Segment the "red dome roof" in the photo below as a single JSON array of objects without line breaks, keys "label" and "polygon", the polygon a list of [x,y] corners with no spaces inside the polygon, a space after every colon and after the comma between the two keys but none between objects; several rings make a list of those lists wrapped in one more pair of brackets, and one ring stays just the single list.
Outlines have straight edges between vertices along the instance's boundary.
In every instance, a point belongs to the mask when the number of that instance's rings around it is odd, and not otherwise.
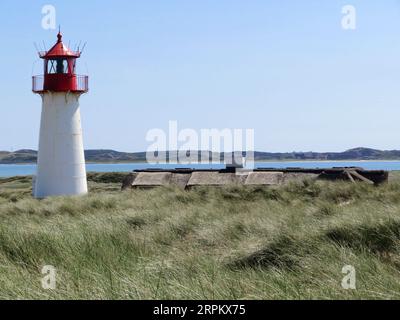
[{"label": "red dome roof", "polygon": [[57,36],[58,40],[56,44],[48,51],[42,52],[39,53],[40,58],[45,59],[49,59],[61,57],[72,57],[79,58],[80,56],[80,52],[73,51],[63,44],[62,39],[62,34],[59,32]]}]

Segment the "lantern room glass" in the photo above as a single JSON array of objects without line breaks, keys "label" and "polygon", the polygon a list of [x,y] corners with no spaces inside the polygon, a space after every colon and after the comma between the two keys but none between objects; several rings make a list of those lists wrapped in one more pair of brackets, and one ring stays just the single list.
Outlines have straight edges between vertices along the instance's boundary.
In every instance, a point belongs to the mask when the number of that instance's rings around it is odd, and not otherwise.
[{"label": "lantern room glass", "polygon": [[51,59],[47,60],[46,73],[47,74],[74,74],[75,72],[75,59],[55,58],[57,59]]}]

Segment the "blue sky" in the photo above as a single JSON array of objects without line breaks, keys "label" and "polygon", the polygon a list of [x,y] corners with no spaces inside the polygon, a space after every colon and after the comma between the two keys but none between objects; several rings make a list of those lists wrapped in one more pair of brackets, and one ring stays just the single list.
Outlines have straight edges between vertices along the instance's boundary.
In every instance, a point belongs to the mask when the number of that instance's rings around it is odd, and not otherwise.
[{"label": "blue sky", "polygon": [[[339,1],[304,0],[300,1],[237,0],[61,1],[43,1],[1,0],[0,5],[0,39],[2,43],[0,89],[2,95],[0,137],[0,150],[37,148],[41,100],[31,92],[31,76],[42,71],[32,42],[45,41],[48,48],[56,41],[56,31],[41,29],[42,5],[53,4],[57,11],[57,24],[61,24],[65,42],[89,42],[80,63],[81,71],[89,73],[91,92],[81,98],[81,107],[85,148],[111,148],[123,151],[139,151],[147,149],[146,132],[153,128],[167,129],[169,120],[177,120],[180,129],[189,128],[254,128],[256,150],[273,151],[341,151],[352,147],[363,146],[384,149],[400,149],[400,1],[351,0]],[[347,4],[354,5],[357,10],[357,30],[345,32],[341,27],[342,7]]]}]

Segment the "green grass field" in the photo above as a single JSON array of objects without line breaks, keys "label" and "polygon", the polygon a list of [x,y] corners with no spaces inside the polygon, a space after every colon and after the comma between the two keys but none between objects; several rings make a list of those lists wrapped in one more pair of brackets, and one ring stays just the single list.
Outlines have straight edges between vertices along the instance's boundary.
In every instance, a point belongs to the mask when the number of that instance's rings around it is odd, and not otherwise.
[{"label": "green grass field", "polygon": [[[0,179],[0,299],[400,299],[400,173],[394,173],[389,184],[378,187],[342,182],[305,182],[274,188],[203,188],[187,191],[170,188],[121,192],[119,182],[123,174],[90,174],[90,195],[83,197],[36,200],[30,196],[31,179],[27,177]],[[57,270],[57,286],[55,290],[44,290],[41,286],[41,270],[44,265],[53,265]],[[356,290],[345,290],[341,287],[342,267],[350,264],[356,268]]]}]

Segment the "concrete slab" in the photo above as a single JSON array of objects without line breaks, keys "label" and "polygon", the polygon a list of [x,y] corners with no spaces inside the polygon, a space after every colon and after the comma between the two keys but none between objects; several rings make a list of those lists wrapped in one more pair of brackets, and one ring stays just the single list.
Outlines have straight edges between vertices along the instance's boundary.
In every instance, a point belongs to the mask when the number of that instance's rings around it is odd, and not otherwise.
[{"label": "concrete slab", "polygon": [[173,173],[171,177],[170,182],[173,185],[175,185],[181,188],[185,188],[187,185],[191,176],[191,173]]},{"label": "concrete slab", "polygon": [[299,182],[306,180],[314,180],[318,179],[319,175],[318,174],[306,173],[285,173],[283,183],[288,183],[292,181],[301,181]]},{"label": "concrete slab", "polygon": [[124,190],[132,188],[134,182],[138,174],[136,173],[131,173],[125,177],[122,183],[122,185],[121,189]]},{"label": "concrete slab", "polygon": [[283,172],[250,172],[245,182],[245,185],[278,185],[282,183],[284,175]]},{"label": "concrete slab", "polygon": [[240,183],[239,177],[234,173],[222,173],[215,171],[214,172],[210,171],[203,172],[193,172],[187,184],[187,187],[198,186],[215,186],[232,185]]},{"label": "concrete slab", "polygon": [[171,176],[172,178],[172,173],[170,172],[139,172],[132,184],[132,187],[147,187],[166,186],[170,184]]}]

